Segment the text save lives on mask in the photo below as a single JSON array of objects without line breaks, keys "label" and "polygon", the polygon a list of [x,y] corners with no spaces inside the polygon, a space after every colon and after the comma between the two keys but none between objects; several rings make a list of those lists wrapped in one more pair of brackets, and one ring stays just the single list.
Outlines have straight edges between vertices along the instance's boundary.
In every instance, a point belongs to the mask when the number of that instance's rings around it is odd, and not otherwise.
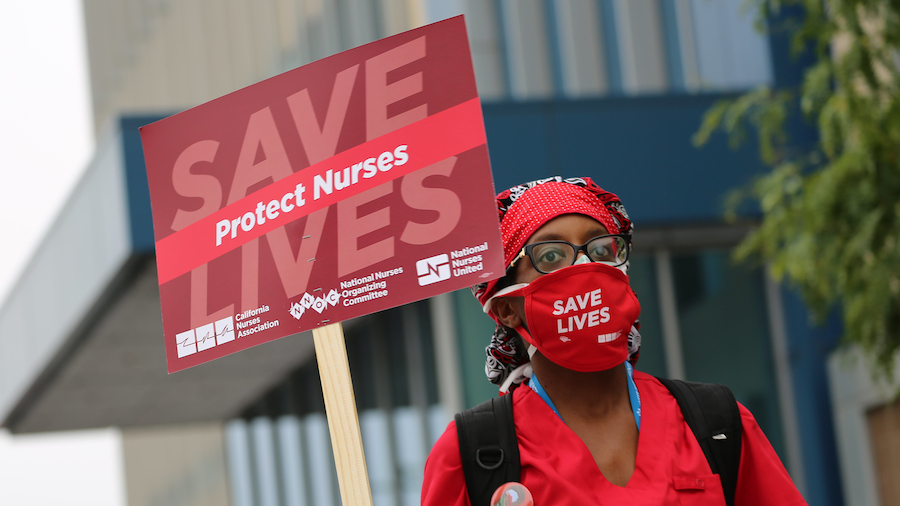
[{"label": "text save lives on mask", "polygon": [[559,365],[576,371],[585,372],[605,370],[624,362],[628,354],[627,338],[632,325],[640,314],[640,306],[625,274],[615,267],[599,263],[575,264],[543,276],[523,288],[510,292],[505,296],[523,296],[528,330],[520,326],[515,330],[550,360]]}]

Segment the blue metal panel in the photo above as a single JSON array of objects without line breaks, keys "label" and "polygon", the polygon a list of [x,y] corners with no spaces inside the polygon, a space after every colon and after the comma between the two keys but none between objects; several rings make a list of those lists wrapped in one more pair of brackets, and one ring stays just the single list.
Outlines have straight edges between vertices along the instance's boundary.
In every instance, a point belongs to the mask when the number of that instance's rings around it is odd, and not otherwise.
[{"label": "blue metal panel", "polygon": [[587,175],[596,178],[598,183],[621,196],[638,224],[696,223],[721,221],[726,192],[750,181],[753,175],[764,170],[753,145],[748,145],[736,151],[729,148],[724,136],[718,136],[702,149],[693,148],[690,140],[700,123],[702,115],[715,101],[727,97],[719,94],[704,95],[676,95],[652,97],[612,97],[588,100],[485,104],[484,111],[495,182],[498,189],[553,174],[572,176]]},{"label": "blue metal panel", "polygon": [[[621,196],[638,224],[654,224],[721,221],[724,195],[730,190],[746,183],[763,168],[753,147],[749,145],[737,151],[730,150],[722,135],[702,149],[695,149],[689,142],[705,110],[724,94],[647,97],[613,97],[576,101],[562,100],[494,103],[484,105],[484,115],[497,191],[525,181],[554,174],[571,176],[588,175]],[[152,251],[154,243],[145,165],[138,128],[165,116],[131,116],[121,120],[133,240],[135,251]]]},{"label": "blue metal panel", "polygon": [[774,86],[778,88],[792,87],[800,85],[803,81],[803,76],[806,69],[815,63],[815,50],[811,45],[803,53],[796,55],[793,48],[794,31],[790,29],[799,26],[804,15],[802,6],[783,6],[777,15],[768,18],[769,32],[769,44]]},{"label": "blue metal panel", "polygon": [[[807,501],[811,504],[820,504],[828,506],[843,506],[844,502],[837,455],[829,384],[826,366],[829,353],[834,349],[843,330],[839,319],[833,315],[822,327],[812,327],[809,322],[809,312],[796,292],[785,290],[783,296],[789,354],[796,401],[807,489]],[[779,14],[767,20],[770,26],[769,44],[774,85],[779,88],[797,87],[802,83],[805,70],[815,62],[815,52],[811,47],[797,57],[792,50],[792,31],[783,29],[801,21],[804,14],[800,6],[791,6],[782,8]],[[786,128],[794,145],[811,146],[818,142],[818,132],[801,117],[797,109]]]},{"label": "blue metal panel", "polygon": [[128,198],[127,204],[130,217],[131,238],[133,250],[138,253],[145,253],[154,252],[155,246],[148,182],[145,163],[139,130],[141,126],[157,121],[166,116],[128,116],[120,119],[120,127],[122,139],[125,170],[126,193]]},{"label": "blue metal panel", "polygon": [[822,326],[811,326],[809,313],[799,295],[794,291],[785,289],[781,292],[784,303],[785,324],[788,337],[788,350],[796,403],[796,409],[807,484],[806,499],[809,504],[832,506],[844,505],[832,413],[832,407],[826,363],[829,355],[836,347],[843,331],[841,322],[837,315],[832,315]]}]

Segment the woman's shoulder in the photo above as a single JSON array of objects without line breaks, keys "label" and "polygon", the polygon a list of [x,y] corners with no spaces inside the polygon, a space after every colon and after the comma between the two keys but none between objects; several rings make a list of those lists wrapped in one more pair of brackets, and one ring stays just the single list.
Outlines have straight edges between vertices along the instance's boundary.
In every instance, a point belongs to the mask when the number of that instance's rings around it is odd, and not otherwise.
[{"label": "woman's shoulder", "polygon": [[[461,469],[462,465],[461,463],[460,450],[457,428],[455,420],[451,420],[443,433],[434,444],[428,458],[426,466],[437,466],[442,468],[446,471],[454,469]],[[521,387],[516,389],[508,395],[512,395],[513,403],[513,412],[516,413],[516,408],[522,409],[524,400],[531,391],[526,387]],[[522,411],[516,414],[522,415]]]},{"label": "woman's shoulder", "polygon": [[639,392],[643,390],[651,390],[660,393],[669,393],[668,389],[653,375],[635,369],[633,372],[633,378],[636,386]]},{"label": "woman's shoulder", "polygon": [[457,505],[462,506],[468,504],[467,493],[463,474],[455,421],[451,421],[443,433],[434,445],[426,461],[424,472],[421,496],[421,504],[426,506],[439,505]]},{"label": "woman's shoulder", "polygon": [[444,432],[435,443],[428,457],[426,468],[433,464],[438,465],[443,468],[452,467],[461,467],[461,460],[456,425],[455,421],[450,421]]},{"label": "woman's shoulder", "polygon": [[[460,448],[456,424],[455,420],[451,420],[443,433],[434,444],[428,459],[429,463],[433,460],[445,466],[461,468]],[[523,398],[530,389],[521,387],[506,395],[512,395],[513,401],[513,412],[523,402]]]},{"label": "woman's shoulder", "polygon": [[[421,502],[422,506],[468,506],[468,496],[463,469],[456,420],[449,422],[445,430],[435,443],[426,461],[424,472]],[[511,393],[514,413],[518,413],[518,418],[528,411],[528,407],[522,404],[523,398],[527,398],[530,389],[519,387]]]}]

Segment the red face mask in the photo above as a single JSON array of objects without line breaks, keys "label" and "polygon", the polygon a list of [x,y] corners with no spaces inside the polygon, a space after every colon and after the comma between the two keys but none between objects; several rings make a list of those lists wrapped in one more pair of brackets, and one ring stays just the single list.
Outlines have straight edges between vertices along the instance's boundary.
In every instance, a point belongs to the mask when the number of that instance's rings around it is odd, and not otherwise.
[{"label": "red face mask", "polygon": [[640,305],[629,284],[627,275],[614,267],[600,263],[587,263],[574,265],[542,276],[528,285],[504,294],[508,296],[524,296],[528,330],[520,326],[516,328],[520,335],[550,360],[559,365],[579,372],[590,372],[608,369],[624,362],[628,354],[628,333],[640,314]]}]

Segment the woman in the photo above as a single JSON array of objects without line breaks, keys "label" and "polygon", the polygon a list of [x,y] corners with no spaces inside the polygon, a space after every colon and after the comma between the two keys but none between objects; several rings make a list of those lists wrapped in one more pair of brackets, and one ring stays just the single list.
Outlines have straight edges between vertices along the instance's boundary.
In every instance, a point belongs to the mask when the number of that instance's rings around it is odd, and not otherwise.
[{"label": "woman", "polygon": [[[501,392],[518,383],[527,386],[512,390],[513,417],[520,456],[521,483],[530,490],[536,505],[726,505],[720,477],[713,472],[673,395],[656,378],[631,369],[640,348],[640,337],[633,326],[641,309],[628,283],[627,271],[632,225],[619,199],[586,178],[563,179],[555,177],[512,188],[497,196],[507,273],[505,277],[472,288],[474,293],[498,326],[488,351],[486,370],[491,381],[501,385]],[[734,501],[735,505],[806,505],[751,413],[739,405],[742,428],[739,466]],[[451,424],[433,448],[425,468],[422,502],[425,506],[470,505],[455,424]]]}]

